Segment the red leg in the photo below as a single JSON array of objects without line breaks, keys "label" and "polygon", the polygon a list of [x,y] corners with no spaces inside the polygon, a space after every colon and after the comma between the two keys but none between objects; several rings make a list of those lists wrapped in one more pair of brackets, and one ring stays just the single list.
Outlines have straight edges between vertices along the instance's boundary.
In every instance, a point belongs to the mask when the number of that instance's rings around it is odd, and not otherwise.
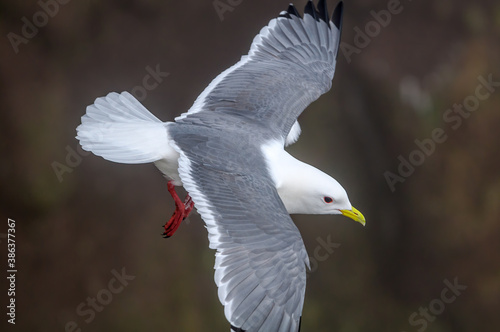
[{"label": "red leg", "polygon": [[181,200],[175,190],[175,186],[173,185],[172,181],[168,181],[168,190],[174,200],[176,208],[172,216],[168,222],[164,226],[165,230],[163,234],[164,238],[168,238],[172,236],[178,228],[183,220],[188,217],[189,213],[193,210],[194,204],[190,196],[188,194],[183,204]]}]

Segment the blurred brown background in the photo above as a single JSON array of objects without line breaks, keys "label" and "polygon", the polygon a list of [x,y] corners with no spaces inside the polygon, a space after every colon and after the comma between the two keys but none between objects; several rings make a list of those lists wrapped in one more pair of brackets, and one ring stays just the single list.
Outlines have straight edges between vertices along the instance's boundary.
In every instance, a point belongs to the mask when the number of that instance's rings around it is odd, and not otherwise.
[{"label": "blurred brown background", "polygon": [[[184,112],[215,76],[241,58],[260,29],[288,5],[289,0],[161,1],[157,0],[71,1],[54,7],[54,1],[8,1],[0,2],[1,59],[0,66],[1,138],[0,191],[1,307],[7,306],[6,259],[7,217],[16,220],[17,279],[16,284],[16,326],[8,325],[3,311],[1,325],[16,331],[63,331],[77,325],[83,331],[228,331],[213,279],[214,252],[208,248],[207,234],[199,215],[193,214],[168,241],[159,234],[174,209],[165,182],[153,165],[118,165],[92,155],[79,155],[75,129],[88,104],[111,91],[147,91],[142,103],[164,122]],[[347,189],[352,203],[367,216],[366,228],[340,216],[294,216],[315,267],[309,275],[303,317],[303,331],[497,331],[500,320],[500,188],[498,143],[500,139],[500,84],[479,88],[481,78],[500,83],[500,3],[484,0],[471,2],[433,1],[401,1],[346,0],[344,9],[343,51],[339,56],[332,90],[308,108],[301,118],[302,138],[288,151],[334,176]],[[151,91],[141,90],[148,68],[170,73]],[[414,141],[428,142],[436,128],[442,134],[432,153],[425,155]],[[472,112],[452,113],[453,104],[460,106],[465,101]],[[399,166],[402,159],[418,164],[413,170]],[[115,282],[115,273],[129,275],[129,281]],[[41,25],[36,31],[23,28],[27,21]],[[445,280],[468,287],[451,290]],[[379,12],[389,7],[395,12],[388,18]],[[306,1],[294,2],[301,11]],[[98,297],[94,308],[87,302]],[[369,35],[360,36],[367,26]],[[336,247],[323,247],[328,241]]]}]

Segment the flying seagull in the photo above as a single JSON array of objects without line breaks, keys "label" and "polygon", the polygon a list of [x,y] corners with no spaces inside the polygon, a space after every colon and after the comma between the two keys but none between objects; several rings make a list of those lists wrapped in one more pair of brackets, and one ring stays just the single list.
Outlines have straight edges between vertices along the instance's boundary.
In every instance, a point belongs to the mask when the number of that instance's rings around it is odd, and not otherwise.
[{"label": "flying seagull", "polygon": [[[319,0],[317,7],[309,0],[303,18],[292,4],[260,31],[253,41],[248,55],[215,78],[196,100],[191,108],[171,122],[161,122],[128,92],[107,94],[88,107],[77,130],[77,137],[84,149],[113,162],[133,164],[153,162],[168,180],[168,189],[176,203],[176,210],[165,227],[164,237],[172,236],[183,219],[187,217],[194,206],[206,224],[211,249],[216,249],[215,276],[219,296],[232,331],[299,331],[305,292],[306,272],[309,262],[301,236],[289,214],[342,214],[364,225],[365,217],[352,206],[344,189],[335,179],[315,168],[294,158],[283,148],[299,139],[300,129],[297,118],[308,105],[330,89],[334,74],[341,33],[343,4],[339,2],[330,20],[325,0]],[[182,185],[189,194],[183,202],[175,192],[175,187]]]}]

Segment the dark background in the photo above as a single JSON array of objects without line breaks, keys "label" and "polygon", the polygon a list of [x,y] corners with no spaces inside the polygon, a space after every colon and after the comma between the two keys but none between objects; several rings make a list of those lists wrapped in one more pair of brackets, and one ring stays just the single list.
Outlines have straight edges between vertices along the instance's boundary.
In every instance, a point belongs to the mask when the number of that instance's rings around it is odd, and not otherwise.
[{"label": "dark background", "polygon": [[[290,2],[255,0],[232,1],[231,10],[218,15],[213,1],[161,1],[157,0],[73,1],[63,4],[38,32],[15,49],[7,36],[12,32],[22,37],[23,16],[30,22],[43,8],[35,1],[1,1],[0,6],[0,93],[1,113],[0,212],[2,325],[18,331],[63,331],[71,320],[84,331],[228,331],[213,279],[214,252],[208,248],[207,234],[199,215],[193,214],[168,241],[159,234],[174,209],[164,180],[153,165],[118,165],[91,155],[78,156],[75,128],[89,103],[111,91],[131,91],[142,84],[148,66],[170,74],[146,95],[143,104],[164,122],[187,110],[213,78],[248,52],[253,37]],[[340,53],[332,90],[310,106],[300,119],[303,131],[300,141],[288,149],[293,155],[333,175],[346,189],[352,202],[367,218],[366,228],[341,216],[294,216],[312,260],[318,263],[309,275],[303,315],[303,331],[496,331],[500,322],[500,188],[498,143],[500,139],[500,87],[459,123],[445,120],[446,111],[475,93],[479,76],[499,81],[500,4],[496,1],[426,1],[401,1],[400,10],[354,54]],[[356,27],[362,30],[375,19],[371,12],[385,10],[392,1],[346,0],[343,41],[355,47]],[[16,326],[7,325],[6,234],[8,217],[16,220]],[[437,128],[447,136],[423,159],[415,140],[427,140]],[[107,298],[110,281],[123,270],[134,279],[111,299]],[[92,317],[77,312],[78,305],[98,296],[107,303]],[[448,300],[454,293],[446,290],[445,279],[468,287],[447,304],[440,299],[443,292]],[[399,157],[416,160],[420,165],[398,175]],[[391,189],[386,179],[387,171],[403,177]],[[320,244],[326,242],[337,244],[328,253]],[[419,314],[419,310],[430,306],[427,318]],[[65,170],[58,178],[53,165]],[[301,13],[305,0],[295,2]]]}]

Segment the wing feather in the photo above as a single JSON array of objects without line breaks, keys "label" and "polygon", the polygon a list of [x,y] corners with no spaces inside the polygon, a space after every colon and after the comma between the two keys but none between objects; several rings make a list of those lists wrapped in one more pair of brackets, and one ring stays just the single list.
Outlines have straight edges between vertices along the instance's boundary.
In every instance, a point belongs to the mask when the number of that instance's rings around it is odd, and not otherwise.
[{"label": "wing feather", "polygon": [[190,194],[207,227],[211,249],[217,249],[214,269],[219,298],[233,330],[297,332],[300,327],[300,320],[304,299],[308,257],[300,234],[279,197],[260,150],[263,140],[277,139],[287,144],[295,142],[301,132],[296,119],[308,105],[331,88],[331,82],[334,74],[341,29],[342,7],[341,2],[329,22],[325,0],[319,0],[319,12],[310,1],[302,18],[293,5],[262,29],[254,39],[249,52],[239,62],[216,77],[197,99],[191,109],[167,127],[179,155],[179,173],[185,188]]},{"label": "wing feather", "polygon": [[214,279],[219,288],[218,296],[225,309],[225,316],[232,325],[246,331],[277,331],[281,329],[297,332],[303,305],[308,258],[301,236],[280,199],[258,146],[250,135],[233,136],[230,132],[221,132],[217,129],[173,122],[168,128],[180,155],[179,172],[184,186],[195,202],[195,206],[205,222],[209,233],[210,247],[217,250]]},{"label": "wing feather", "polygon": [[189,111],[175,120],[190,123],[196,122],[203,112],[216,112],[238,114],[266,126],[274,136],[288,143],[294,141],[288,137],[297,118],[308,105],[330,89],[335,70],[336,60],[340,38],[342,11],[339,4],[331,21],[327,22],[328,18],[325,1],[319,1],[319,12],[309,0],[303,19],[292,5],[288,8],[288,12],[270,21],[254,39],[247,55],[242,57],[239,62],[216,77],[197,99]]}]

